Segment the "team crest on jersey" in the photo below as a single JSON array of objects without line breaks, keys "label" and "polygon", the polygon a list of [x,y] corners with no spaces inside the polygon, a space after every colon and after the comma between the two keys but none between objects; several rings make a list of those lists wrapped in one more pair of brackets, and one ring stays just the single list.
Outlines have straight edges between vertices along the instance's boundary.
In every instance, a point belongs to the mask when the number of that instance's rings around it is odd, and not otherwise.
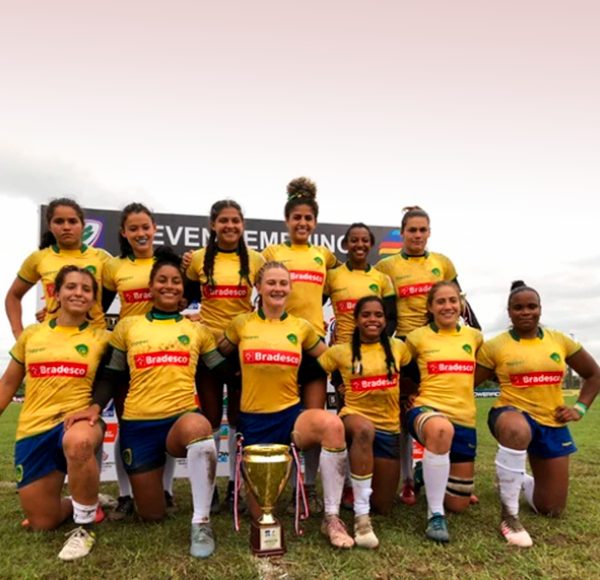
[{"label": "team crest on jersey", "polygon": [[190,342],[190,340],[189,336],[186,335],[182,335],[178,337],[178,341],[182,344],[184,345],[188,345]]},{"label": "team crest on jersey", "polygon": [[128,449],[123,450],[122,455],[123,462],[128,465],[131,465],[133,461],[132,452],[131,448],[126,448]]},{"label": "team crest on jersey", "polygon": [[323,260],[319,257],[314,257],[314,260],[317,264],[322,265],[323,265]]},{"label": "team crest on jersey", "polygon": [[87,265],[86,267],[85,265],[85,269],[95,276],[97,272],[97,270],[95,266],[91,265]]},{"label": "team crest on jersey", "polygon": [[550,358],[557,363],[559,363],[561,362],[561,358],[559,354],[555,352],[554,351],[551,355],[550,353]]},{"label": "team crest on jersey", "polygon": [[464,344],[462,347],[463,350],[469,354],[472,354],[472,347],[468,344]]},{"label": "team crest on jersey", "polygon": [[372,292],[377,293],[379,289],[379,288],[377,284],[371,284],[369,287],[369,288]]},{"label": "team crest on jersey", "polygon": [[293,344],[297,344],[298,340],[297,336],[295,334],[291,333],[292,334],[287,335],[287,339]]},{"label": "team crest on jersey", "polygon": [[431,270],[432,274],[433,274],[438,277],[442,274],[441,273],[440,269],[436,267]]},{"label": "team crest on jersey", "polygon": [[88,346],[84,344],[79,344],[74,347],[79,354],[84,357],[88,355],[89,350]]},{"label": "team crest on jersey", "polygon": [[15,475],[17,483],[20,483],[23,479],[23,474],[24,476],[23,470],[23,466],[24,465],[20,464],[16,466],[15,471]]}]

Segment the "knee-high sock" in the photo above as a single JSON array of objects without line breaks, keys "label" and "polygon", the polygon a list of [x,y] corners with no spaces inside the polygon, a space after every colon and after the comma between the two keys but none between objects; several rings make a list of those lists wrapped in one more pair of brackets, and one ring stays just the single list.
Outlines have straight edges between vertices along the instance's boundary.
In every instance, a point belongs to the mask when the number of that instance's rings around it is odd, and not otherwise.
[{"label": "knee-high sock", "polygon": [[320,466],[323,489],[325,515],[338,515],[343,489],[347,455],[347,449],[329,449],[322,447],[320,454]]},{"label": "knee-high sock", "polygon": [[229,425],[228,442],[229,464],[229,481],[233,482],[235,478],[235,467],[237,448],[236,431],[236,427]]},{"label": "knee-high sock", "polygon": [[413,440],[411,436],[408,432],[402,432],[400,436],[400,454],[401,476],[402,480],[413,479]]},{"label": "knee-high sock", "polygon": [[372,474],[362,476],[351,474],[351,478],[354,500],[354,513],[355,517],[363,515],[368,515],[370,511],[370,497],[372,493]]},{"label": "knee-high sock", "polygon": [[173,494],[173,485],[174,473],[176,465],[176,460],[172,455],[166,454],[166,460],[163,472],[163,478],[162,478],[164,490],[172,496]]},{"label": "knee-high sock", "polygon": [[441,454],[435,454],[425,449],[423,459],[423,474],[429,514],[444,514],[444,500],[450,469],[450,464],[449,453]]},{"label": "knee-high sock", "polygon": [[188,473],[192,491],[193,509],[192,523],[201,523],[209,521],[211,502],[214,490],[216,475],[217,458],[215,445],[212,437],[208,437],[194,442],[187,446],[187,455]]},{"label": "knee-high sock", "polygon": [[518,450],[512,449],[499,445],[495,460],[496,470],[498,479],[500,499],[504,510],[508,515],[518,516],[519,508],[519,497],[524,478],[526,463],[527,450]]},{"label": "knee-high sock", "polygon": [[304,481],[306,485],[315,485],[320,461],[320,447],[314,447],[303,452],[304,458]]},{"label": "knee-high sock", "polygon": [[535,505],[534,500],[534,495],[535,481],[533,477],[529,474],[525,472],[523,483],[523,494],[526,500],[533,510],[537,513],[538,511]]},{"label": "knee-high sock", "polygon": [[120,497],[132,496],[132,488],[127,474],[124,467],[121,451],[120,438],[118,435],[114,445],[114,450],[115,466],[117,477]]}]

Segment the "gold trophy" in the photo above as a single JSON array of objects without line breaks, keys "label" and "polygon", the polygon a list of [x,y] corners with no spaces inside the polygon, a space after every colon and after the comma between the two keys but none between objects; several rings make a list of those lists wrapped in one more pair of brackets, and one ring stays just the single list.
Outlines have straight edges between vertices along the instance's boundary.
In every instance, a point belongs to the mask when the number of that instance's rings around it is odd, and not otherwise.
[{"label": "gold trophy", "polygon": [[281,525],[272,514],[273,509],[278,498],[286,484],[291,471],[292,459],[287,445],[275,444],[258,444],[244,447],[242,453],[243,475],[246,483],[256,499],[263,513],[257,523],[252,519],[251,528],[250,543],[254,555],[261,557],[282,555],[286,552]]}]

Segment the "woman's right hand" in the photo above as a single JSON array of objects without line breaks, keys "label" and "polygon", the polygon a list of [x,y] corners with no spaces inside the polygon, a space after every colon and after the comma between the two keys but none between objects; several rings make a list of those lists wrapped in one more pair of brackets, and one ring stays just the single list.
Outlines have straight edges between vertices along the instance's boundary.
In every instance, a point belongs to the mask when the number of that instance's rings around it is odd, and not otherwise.
[{"label": "woman's right hand", "polygon": [[94,426],[98,422],[100,418],[100,414],[101,410],[97,404],[92,404],[88,408],[71,414],[65,417],[64,422],[64,427],[66,431],[77,422],[80,421],[89,421],[90,426]]}]

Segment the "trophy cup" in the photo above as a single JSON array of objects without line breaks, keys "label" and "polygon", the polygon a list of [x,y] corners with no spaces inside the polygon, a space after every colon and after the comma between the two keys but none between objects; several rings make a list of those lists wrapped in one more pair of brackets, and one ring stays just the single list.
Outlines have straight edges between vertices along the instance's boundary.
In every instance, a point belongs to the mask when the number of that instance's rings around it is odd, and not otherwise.
[{"label": "trophy cup", "polygon": [[282,555],[286,552],[283,536],[283,531],[281,525],[272,514],[274,506],[289,477],[291,470],[292,459],[287,445],[275,444],[258,444],[244,447],[242,453],[243,475],[246,483],[255,497],[262,512],[259,522],[252,521],[251,526],[250,544],[254,555],[261,557]]}]

